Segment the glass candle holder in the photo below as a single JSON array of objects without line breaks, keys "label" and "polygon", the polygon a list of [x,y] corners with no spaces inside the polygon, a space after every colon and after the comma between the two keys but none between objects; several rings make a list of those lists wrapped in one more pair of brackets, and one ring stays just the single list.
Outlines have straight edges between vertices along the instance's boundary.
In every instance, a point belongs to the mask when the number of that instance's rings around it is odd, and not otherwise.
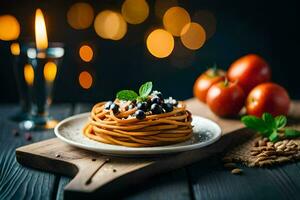
[{"label": "glass candle holder", "polygon": [[21,127],[27,130],[38,129],[49,129],[53,128],[58,122],[49,115],[49,108],[52,102],[52,94],[55,81],[62,59],[64,55],[64,49],[62,43],[49,43],[49,47],[45,49],[38,49],[34,47],[28,48],[27,51],[28,65],[24,67],[24,75],[26,83],[28,88],[30,107],[29,119],[22,122]]}]

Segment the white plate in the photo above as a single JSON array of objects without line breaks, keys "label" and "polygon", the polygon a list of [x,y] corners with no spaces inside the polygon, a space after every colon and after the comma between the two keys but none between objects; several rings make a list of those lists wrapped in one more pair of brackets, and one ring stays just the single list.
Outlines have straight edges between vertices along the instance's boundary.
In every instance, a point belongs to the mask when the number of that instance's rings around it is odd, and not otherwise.
[{"label": "white plate", "polygon": [[192,116],[193,120],[192,122],[193,128],[193,135],[190,140],[172,145],[163,146],[155,147],[139,147],[137,148],[106,144],[92,140],[86,137],[82,134],[82,130],[84,125],[88,120],[90,113],[83,113],[67,118],[62,121],[55,127],[54,131],[57,137],[70,145],[89,150],[109,155],[130,156],[152,155],[174,153],[186,151],[201,148],[217,141],[221,136],[221,128],[214,122],[208,119],[202,117],[196,116]]}]

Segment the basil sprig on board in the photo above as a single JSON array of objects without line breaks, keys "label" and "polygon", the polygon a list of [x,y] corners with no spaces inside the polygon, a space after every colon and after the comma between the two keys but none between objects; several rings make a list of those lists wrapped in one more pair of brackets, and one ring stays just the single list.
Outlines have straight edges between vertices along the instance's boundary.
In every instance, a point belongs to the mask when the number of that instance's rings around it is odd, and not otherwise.
[{"label": "basil sprig on board", "polygon": [[153,85],[152,82],[147,82],[143,84],[142,84],[139,89],[139,94],[132,90],[122,90],[117,93],[116,98],[120,100],[131,101],[135,100],[139,101],[143,101],[147,99],[148,95],[151,93]]},{"label": "basil sprig on board", "polygon": [[256,131],[263,136],[269,138],[270,142],[275,142],[279,140],[279,133],[283,133],[285,138],[292,138],[299,137],[300,135],[300,131],[293,129],[289,128],[285,128],[286,124],[287,124],[287,120],[286,116],[282,115],[274,117],[269,113],[264,113],[261,118],[259,118],[255,116],[249,115],[242,117],[241,121],[245,124],[246,127]]}]

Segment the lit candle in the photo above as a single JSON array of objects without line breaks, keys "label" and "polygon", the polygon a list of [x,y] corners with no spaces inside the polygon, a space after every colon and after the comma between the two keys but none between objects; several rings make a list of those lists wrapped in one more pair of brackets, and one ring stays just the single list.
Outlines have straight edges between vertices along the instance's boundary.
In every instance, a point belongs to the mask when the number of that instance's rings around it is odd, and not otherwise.
[{"label": "lit candle", "polygon": [[29,89],[29,99],[31,100],[30,104],[31,106],[30,115],[29,119],[24,122],[23,125],[24,128],[29,130],[37,128],[44,128],[46,129],[53,128],[57,122],[49,116],[49,108],[52,102],[52,95],[53,85],[55,81],[56,75],[58,71],[58,67],[61,62],[62,58],[64,54],[63,44],[55,42],[48,42],[46,26],[43,14],[41,9],[37,9],[35,15],[35,47],[31,46],[27,49],[28,65],[24,67],[24,77]]},{"label": "lit candle", "polygon": [[37,49],[44,49],[48,48],[48,42],[46,28],[44,17],[42,12],[41,9],[37,9],[36,11],[35,20],[35,35],[36,45]]}]

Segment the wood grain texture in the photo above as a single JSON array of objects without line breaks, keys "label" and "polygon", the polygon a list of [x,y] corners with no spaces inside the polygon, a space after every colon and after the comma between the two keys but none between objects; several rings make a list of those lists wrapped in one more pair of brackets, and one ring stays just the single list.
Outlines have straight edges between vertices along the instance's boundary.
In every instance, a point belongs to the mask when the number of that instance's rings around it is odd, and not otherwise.
[{"label": "wood grain texture", "polygon": [[130,158],[110,157],[92,152],[76,148],[64,143],[57,138],[47,140],[18,148],[16,151],[16,155],[18,162],[30,167],[62,174],[74,177],[70,183],[66,185],[64,194],[67,199],[96,198],[100,196],[109,196],[120,197],[118,192],[126,192],[126,190],[139,184],[154,175],[160,173],[177,169],[214,154],[222,152],[229,143],[235,141],[232,137],[238,136],[238,134],[226,134],[222,140],[214,144],[204,148],[172,155],[167,155],[151,158]]},{"label": "wood grain texture", "polygon": [[[124,192],[120,194],[122,198],[133,199],[216,199],[298,199],[300,188],[300,166],[299,162],[268,169],[254,169],[244,168],[244,174],[240,176],[233,176],[228,170],[224,169],[219,156],[214,156],[196,163],[184,168],[179,169],[150,178],[140,184],[136,184]],[[0,194],[0,199],[55,199],[63,199],[63,188],[68,184],[71,179],[21,167],[15,160],[13,152],[14,148],[29,143],[20,136],[23,141],[17,140],[13,140],[13,145],[10,144],[10,139],[4,133],[11,134],[6,130],[16,126],[6,120],[7,116],[2,114],[13,112],[12,106],[0,106]],[[237,131],[232,134],[230,131],[231,126],[227,126],[225,122],[232,122],[235,127],[242,127],[242,125],[234,119],[228,119],[224,122],[211,113],[205,106],[194,99],[188,100],[188,107],[192,110],[194,114],[205,116],[219,123],[225,131],[221,143],[216,145],[220,148],[219,154],[227,145],[237,142],[245,135],[252,134],[246,130]],[[299,123],[300,102],[293,102],[291,109],[289,121],[291,125]],[[78,106],[74,107],[74,113],[89,111],[91,105],[87,106]],[[34,137],[34,142],[40,139]],[[3,143],[3,139],[8,142]]]},{"label": "wood grain texture", "polygon": [[[59,181],[57,191],[56,200],[63,200],[64,198],[64,189],[67,184],[72,180],[70,177],[64,176],[59,176]],[[91,104],[76,104],[74,107],[72,115],[73,114],[77,114],[81,113],[88,112],[90,111],[93,105]]]},{"label": "wood grain texture", "polygon": [[295,163],[285,165],[268,169],[269,168],[249,168],[242,166],[238,166],[243,170],[243,174],[239,175],[232,175],[229,170],[228,170],[223,167],[219,157],[215,157],[201,161],[193,165],[188,167],[188,173],[191,180],[193,192],[195,196],[195,199],[294,199],[300,195],[299,185],[300,183],[299,177],[300,173]]},{"label": "wood grain texture", "polygon": [[[190,195],[189,190],[188,180],[186,174],[185,169],[179,169],[171,172],[165,173],[158,176],[153,177],[141,184],[135,186],[135,189],[120,195],[125,199],[172,199],[176,200],[185,199],[189,199]],[[57,195],[57,200],[63,199],[63,192],[64,188],[71,180],[71,178],[62,176],[60,179]],[[76,114],[90,111],[92,105],[86,104],[77,104],[74,110],[74,114]]]},{"label": "wood grain texture", "polygon": [[[270,168],[249,168],[242,166],[238,166],[243,169],[243,175],[232,175],[228,170],[224,168],[220,157],[214,156],[214,157],[201,161],[188,167],[187,168],[187,172],[192,185],[192,191],[195,195],[195,199],[300,199],[300,172],[299,163],[291,163]],[[300,121],[300,102],[294,102],[292,104],[289,115],[289,125],[299,127]],[[211,113],[207,112],[209,118],[215,119],[215,117]],[[195,100],[190,100],[195,107],[197,104]],[[220,119],[216,119],[221,125]]]},{"label": "wood grain texture", "polygon": [[[150,158],[138,158],[140,159],[127,158],[109,157],[109,161],[107,162],[108,157],[103,155],[85,151],[68,145],[56,138],[20,148],[16,149],[16,154],[18,161],[24,165],[67,175],[71,176],[75,176],[70,183],[66,185],[64,194],[66,198],[70,199],[77,198],[95,198],[99,196],[116,195],[114,192],[123,191],[127,188],[133,187],[152,176],[162,172],[174,170],[197,161],[213,154],[222,152],[227,145],[235,141],[234,138],[240,134],[227,134],[223,136],[222,140],[205,148],[171,155],[165,155],[160,157]],[[240,128],[240,124],[234,124],[229,121],[223,123],[224,126],[229,125],[231,132]],[[185,181],[186,188],[188,188],[188,182]],[[184,192],[178,191],[179,196]],[[59,153],[59,157],[55,156]]]},{"label": "wood grain texture", "polygon": [[190,192],[189,187],[189,183],[185,168],[181,168],[173,171],[156,176],[150,178],[140,185],[139,185],[134,189],[127,192],[122,198],[129,200],[150,199],[162,199],[183,200],[190,199],[192,194]]},{"label": "wood grain texture", "polygon": [[[18,128],[18,124],[8,120],[8,116],[16,112],[18,107],[10,105],[5,106],[1,105],[0,110],[0,116],[1,114],[0,123],[0,172],[0,199],[51,199],[54,191],[55,191],[54,183],[55,179],[55,175],[50,173],[37,171],[32,169],[26,168],[17,163],[15,157],[15,148],[27,144],[54,137],[54,134],[50,131],[44,131],[32,132],[32,141],[25,141],[24,134],[22,131],[19,136],[13,136],[12,129]],[[62,119],[70,114],[70,106],[63,105],[61,106],[55,106],[51,111],[57,118]]]}]

